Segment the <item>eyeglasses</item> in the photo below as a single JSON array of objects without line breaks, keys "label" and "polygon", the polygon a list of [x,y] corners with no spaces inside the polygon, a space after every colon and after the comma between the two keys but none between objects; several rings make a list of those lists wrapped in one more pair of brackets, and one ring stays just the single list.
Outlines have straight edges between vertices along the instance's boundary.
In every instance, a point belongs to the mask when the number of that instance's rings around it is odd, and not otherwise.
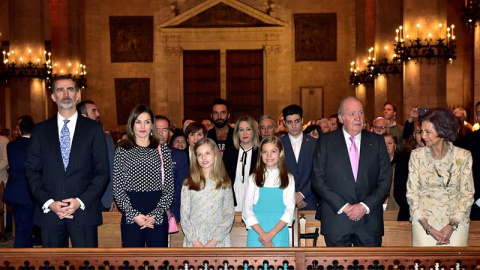
[{"label": "eyeglasses", "polygon": [[387,129],[390,127],[382,126],[374,126],[372,127],[376,130],[380,130]]}]

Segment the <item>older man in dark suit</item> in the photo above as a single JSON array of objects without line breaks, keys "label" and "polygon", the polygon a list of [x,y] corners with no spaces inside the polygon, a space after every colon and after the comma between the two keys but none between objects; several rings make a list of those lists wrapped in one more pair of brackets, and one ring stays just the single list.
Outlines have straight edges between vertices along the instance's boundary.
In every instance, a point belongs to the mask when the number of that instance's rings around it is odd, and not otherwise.
[{"label": "older man in dark suit", "polygon": [[43,247],[68,247],[70,237],[73,247],[98,247],[98,241],[97,226],[102,223],[101,206],[100,198],[109,177],[109,169],[106,143],[101,124],[85,117],[79,117],[75,105],[79,97],[79,91],[75,79],[65,76],[59,76],[53,81],[51,98],[58,106],[58,113],[55,117],[38,124],[31,138],[31,143],[27,153],[26,168],[27,180],[36,201],[35,217],[33,222],[41,228]]},{"label": "older man in dark suit", "polygon": [[392,170],[383,137],[379,135],[363,130],[364,111],[361,101],[354,97],[347,97],[339,104],[339,119],[343,124],[343,128],[325,134],[319,139],[314,156],[313,167],[314,176],[312,180],[312,189],[321,201],[316,215],[321,219],[321,232],[324,236],[327,246],[381,246],[382,238],[384,231],[382,202],[390,187],[392,176]]},{"label": "older man in dark suit", "polygon": [[[480,220],[480,129],[474,132],[467,135],[456,142],[456,145],[470,151],[472,155],[473,164],[472,164],[474,183],[475,188],[474,199],[475,200],[471,210],[470,219],[476,221]],[[480,101],[475,104],[475,111],[477,122],[480,122]]]}]

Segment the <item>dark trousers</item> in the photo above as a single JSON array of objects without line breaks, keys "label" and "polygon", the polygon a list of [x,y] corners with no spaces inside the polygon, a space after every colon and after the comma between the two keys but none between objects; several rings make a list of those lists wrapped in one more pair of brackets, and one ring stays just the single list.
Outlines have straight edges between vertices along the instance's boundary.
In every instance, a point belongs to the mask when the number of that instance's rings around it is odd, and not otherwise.
[{"label": "dark trousers", "polygon": [[75,224],[73,220],[63,220],[65,221],[62,225],[54,227],[41,227],[42,243],[43,247],[69,247],[69,237],[73,247],[98,247],[98,231],[96,225],[90,226],[79,226]]},{"label": "dark trousers", "polygon": [[363,236],[361,237],[356,234],[347,234],[347,235],[335,237],[329,236],[324,235],[325,240],[327,247],[347,247],[351,246],[362,247],[377,247],[381,246],[382,242],[382,237],[373,237]]},{"label": "dark trousers", "polygon": [[470,219],[476,221],[480,220],[480,207],[474,203],[471,210]]},{"label": "dark trousers", "polygon": [[122,247],[168,247],[168,223],[165,214],[162,224],[159,225],[155,224],[153,229],[149,228],[140,229],[139,225],[135,223],[131,224],[127,224],[122,221],[121,227],[122,243]]},{"label": "dark trousers", "polygon": [[33,222],[34,218],[34,211],[35,209],[34,205],[26,205],[13,202],[9,204],[12,206],[13,214],[15,222],[15,229],[16,233],[14,241],[14,247],[16,248],[29,247],[33,247],[32,236],[34,226]]}]

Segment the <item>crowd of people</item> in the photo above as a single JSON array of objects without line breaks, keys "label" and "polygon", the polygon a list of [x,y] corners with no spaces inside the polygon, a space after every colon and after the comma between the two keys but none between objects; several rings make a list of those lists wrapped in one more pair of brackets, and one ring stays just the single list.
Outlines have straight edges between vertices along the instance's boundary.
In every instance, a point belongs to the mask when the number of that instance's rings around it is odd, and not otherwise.
[{"label": "crowd of people", "polygon": [[[470,220],[480,220],[480,194],[475,193],[475,187],[480,190],[480,164],[479,133],[466,120],[466,110],[458,109],[453,112],[440,108],[413,108],[404,126],[396,122],[397,107],[386,101],[382,115],[370,123],[365,119],[362,101],[354,97],[346,97],[340,103],[336,114],[318,120],[304,121],[302,108],[294,104],[284,107],[278,120],[270,115],[263,115],[257,120],[245,114],[231,123],[229,102],[218,98],[212,102],[211,120],[185,119],[180,130],[167,117],[155,114],[147,105],[139,105],[131,110],[124,134],[117,136],[100,125],[100,112],[93,101],[87,100],[78,103],[79,91],[75,79],[61,75],[53,81],[51,98],[59,107],[55,117],[36,124],[30,116],[21,116],[17,122],[18,138],[8,144],[0,137],[6,161],[2,160],[0,172],[9,170],[7,186],[3,197],[13,208],[16,230],[15,247],[31,247],[34,224],[40,228],[42,247],[67,247],[70,239],[72,247],[98,247],[97,227],[102,223],[101,211],[121,211],[122,247],[167,247],[172,217],[184,231],[184,247],[232,247],[230,236],[236,210],[241,212],[247,233],[247,247],[291,247],[288,228],[293,225],[296,209],[316,210],[316,218],[321,221],[321,232],[328,246],[381,246],[384,232],[383,215],[384,210],[398,210],[398,221],[412,222],[412,246],[466,246]],[[475,108],[477,119],[480,123],[480,101]]]}]

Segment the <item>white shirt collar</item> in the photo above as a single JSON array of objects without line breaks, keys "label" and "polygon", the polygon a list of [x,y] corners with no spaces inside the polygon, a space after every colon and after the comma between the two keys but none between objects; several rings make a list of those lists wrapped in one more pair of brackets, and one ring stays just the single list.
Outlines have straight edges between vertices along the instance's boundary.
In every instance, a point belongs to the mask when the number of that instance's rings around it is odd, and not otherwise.
[{"label": "white shirt collar", "polygon": [[291,142],[295,142],[302,141],[303,139],[303,132],[301,132],[299,136],[296,138],[292,136],[288,133],[289,138]]}]

